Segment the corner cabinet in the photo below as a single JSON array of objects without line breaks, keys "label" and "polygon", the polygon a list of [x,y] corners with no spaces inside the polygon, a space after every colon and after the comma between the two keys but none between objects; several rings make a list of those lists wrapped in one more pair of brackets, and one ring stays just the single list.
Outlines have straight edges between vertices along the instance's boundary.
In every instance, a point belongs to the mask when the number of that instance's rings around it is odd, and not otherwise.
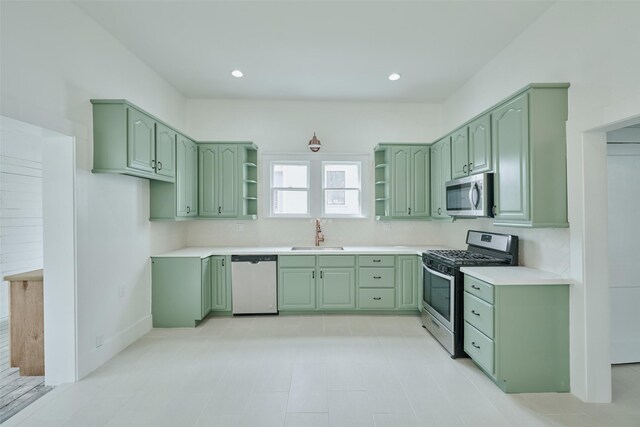
[{"label": "corner cabinet", "polygon": [[253,219],[257,217],[257,182],[258,178],[257,165],[257,147],[251,143],[200,143],[198,149],[198,203],[198,217],[212,219],[217,218],[221,219],[230,218]]},{"label": "corner cabinet", "polygon": [[196,257],[184,258],[152,257],[152,314],[154,327],[194,327],[209,314],[211,307],[212,277],[212,264],[211,257],[201,259]]},{"label": "corner cabinet", "polygon": [[464,280],[464,350],[483,371],[505,392],[570,392],[569,363],[569,285],[558,284],[554,285],[533,284],[529,285],[493,285],[466,274]]},{"label": "corner cabinet", "polygon": [[450,137],[446,137],[438,141],[431,146],[431,201],[431,219],[452,219],[446,212],[446,196],[445,183],[451,179],[451,146]]},{"label": "corner cabinet", "polygon": [[90,100],[93,105],[93,173],[120,173],[155,180],[173,182],[175,178],[175,145],[177,132],[157,119],[124,100],[94,100]]},{"label": "corner cabinet", "polygon": [[191,219],[198,216],[198,192],[197,171],[198,165],[197,160],[198,148],[196,143],[181,134],[177,134],[176,153],[176,174],[175,183],[152,181],[150,185],[150,220],[174,220]]},{"label": "corner cabinet", "polygon": [[430,154],[428,145],[407,145],[381,144],[376,149],[376,215],[378,219],[425,219],[430,217]]},{"label": "corner cabinet", "polygon": [[534,85],[492,112],[492,142],[494,149],[495,176],[494,181],[494,225],[533,227],[568,227],[567,210],[566,141],[565,125],[567,118],[567,85]]}]

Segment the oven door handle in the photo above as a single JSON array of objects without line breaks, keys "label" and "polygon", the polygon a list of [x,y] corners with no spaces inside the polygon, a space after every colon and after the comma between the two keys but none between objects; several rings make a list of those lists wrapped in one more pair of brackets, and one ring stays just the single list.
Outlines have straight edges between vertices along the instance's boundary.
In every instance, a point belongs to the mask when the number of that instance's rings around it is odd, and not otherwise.
[{"label": "oven door handle", "polygon": [[452,276],[448,275],[446,275],[437,271],[433,270],[428,267],[423,265],[423,268],[428,272],[431,274],[438,276],[442,278],[450,281],[452,280]]}]

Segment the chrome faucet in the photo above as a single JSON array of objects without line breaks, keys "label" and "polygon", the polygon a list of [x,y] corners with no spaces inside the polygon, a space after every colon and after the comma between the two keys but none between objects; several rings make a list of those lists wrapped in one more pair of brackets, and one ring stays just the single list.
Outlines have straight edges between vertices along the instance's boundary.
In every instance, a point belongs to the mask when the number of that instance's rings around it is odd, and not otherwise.
[{"label": "chrome faucet", "polygon": [[320,220],[318,217],[315,221],[315,226],[316,230],[315,235],[315,247],[319,247],[321,242],[324,242],[325,239],[321,229]]}]

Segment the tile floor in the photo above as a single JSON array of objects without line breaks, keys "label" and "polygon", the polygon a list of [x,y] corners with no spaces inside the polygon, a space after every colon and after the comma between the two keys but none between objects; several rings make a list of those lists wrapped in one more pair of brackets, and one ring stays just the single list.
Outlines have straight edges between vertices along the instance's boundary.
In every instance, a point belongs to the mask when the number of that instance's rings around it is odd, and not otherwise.
[{"label": "tile floor", "polygon": [[585,404],[570,394],[504,394],[477,369],[469,359],[454,360],[421,328],[417,316],[318,316],[211,318],[196,329],[155,329],[80,382],[57,388],[8,421],[5,426],[261,426],[305,426],[394,426],[640,426],[640,364],[614,367],[614,402],[610,404]]}]

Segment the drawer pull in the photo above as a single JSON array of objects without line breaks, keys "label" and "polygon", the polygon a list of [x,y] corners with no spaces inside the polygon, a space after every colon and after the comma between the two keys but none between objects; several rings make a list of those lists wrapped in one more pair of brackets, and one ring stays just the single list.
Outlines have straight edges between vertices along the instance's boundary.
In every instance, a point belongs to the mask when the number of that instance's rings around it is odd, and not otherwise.
[{"label": "drawer pull", "polygon": [[381,276],[373,276],[373,279],[381,279]]},{"label": "drawer pull", "polygon": [[471,289],[472,288],[476,290],[480,290],[480,287],[474,286],[476,285],[471,285]]},{"label": "drawer pull", "polygon": [[381,300],[381,297],[373,297],[374,300]]},{"label": "drawer pull", "polygon": [[480,346],[476,345],[475,341],[471,343],[473,347],[478,348],[476,349],[480,349]]},{"label": "drawer pull", "polygon": [[381,259],[373,259],[372,261],[375,263],[377,263],[381,262]]},{"label": "drawer pull", "polygon": [[477,316],[480,316],[480,313],[476,312],[475,310],[471,310],[471,313]]}]

